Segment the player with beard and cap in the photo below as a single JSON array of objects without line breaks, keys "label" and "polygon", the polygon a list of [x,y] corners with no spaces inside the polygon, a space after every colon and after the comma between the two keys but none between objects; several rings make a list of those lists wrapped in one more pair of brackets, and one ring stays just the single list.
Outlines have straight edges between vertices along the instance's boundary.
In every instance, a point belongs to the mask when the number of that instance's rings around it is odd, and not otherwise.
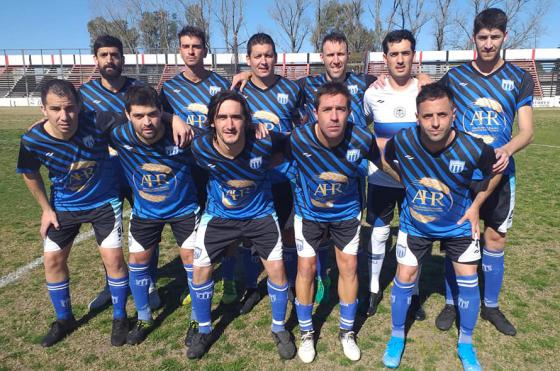
[{"label": "player with beard and cap", "polygon": [[[101,77],[90,81],[81,86],[79,92],[83,103],[82,108],[85,112],[108,112],[125,114],[125,107],[124,96],[129,87],[143,83],[138,80],[121,75],[125,61],[122,42],[118,38],[108,35],[102,35],[96,39],[93,46],[94,52],[94,61],[99,70]],[[132,206],[133,201],[131,189],[127,183],[115,151],[110,149],[115,178],[119,183],[119,192],[121,200],[127,199]],[[159,252],[159,247],[157,247],[150,265],[150,308],[156,309],[162,305],[156,287],[156,275]],[[88,305],[90,310],[98,310],[110,304],[111,300],[108,284]]]}]

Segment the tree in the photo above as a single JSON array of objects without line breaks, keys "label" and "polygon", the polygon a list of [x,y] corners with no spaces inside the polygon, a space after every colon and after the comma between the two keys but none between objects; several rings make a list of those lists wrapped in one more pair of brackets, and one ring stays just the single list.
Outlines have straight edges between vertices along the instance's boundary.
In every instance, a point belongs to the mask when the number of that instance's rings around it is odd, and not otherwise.
[{"label": "tree", "polygon": [[368,7],[369,12],[374,21],[374,28],[372,34],[372,44],[371,49],[374,51],[382,51],[382,42],[386,34],[395,27],[395,18],[401,2],[397,0],[393,0],[391,6],[386,14],[382,12],[384,0],[374,0],[374,8]]},{"label": "tree", "polygon": [[134,27],[129,27],[128,21],[121,19],[117,19],[109,21],[101,17],[96,17],[88,22],[87,26],[90,37],[90,45],[92,48],[94,42],[97,37],[106,34],[118,37],[122,41],[125,52],[136,53],[138,48],[138,44],[140,36],[137,29]]},{"label": "tree", "polygon": [[407,29],[417,38],[422,28],[429,20],[428,12],[426,12],[424,0],[401,0],[397,2],[399,10],[398,13],[400,20],[398,27],[402,29]]},{"label": "tree", "polygon": [[450,24],[450,17],[449,10],[452,0],[436,0],[436,7],[433,18],[434,22],[435,34],[434,33],[435,40],[435,44],[436,50],[443,50],[445,44],[445,40],[447,28]]},{"label": "tree", "polygon": [[207,37],[207,46],[209,51],[211,51],[210,38],[210,23],[212,4],[212,0],[178,0],[179,5],[182,7],[182,12],[184,15],[186,24],[197,27],[203,30]]},{"label": "tree", "polygon": [[244,4],[243,0],[220,0],[220,11],[215,13],[216,18],[221,28],[228,52],[234,54],[234,64],[235,72],[238,72],[238,68],[239,62],[238,58],[240,42],[239,39],[239,32],[241,27],[244,23]]},{"label": "tree", "polygon": [[169,12],[163,9],[154,11],[147,11],[143,12],[140,20],[139,27],[141,38],[141,42],[145,52],[149,53],[166,52],[177,49],[178,45],[177,35],[178,29],[177,14],[169,14]]},{"label": "tree", "polygon": [[299,52],[306,37],[310,30],[309,20],[305,16],[305,11],[308,6],[307,0],[287,0],[283,2],[275,2],[274,7],[270,8],[269,12],[271,16],[284,32],[288,40],[288,49],[292,52]]}]

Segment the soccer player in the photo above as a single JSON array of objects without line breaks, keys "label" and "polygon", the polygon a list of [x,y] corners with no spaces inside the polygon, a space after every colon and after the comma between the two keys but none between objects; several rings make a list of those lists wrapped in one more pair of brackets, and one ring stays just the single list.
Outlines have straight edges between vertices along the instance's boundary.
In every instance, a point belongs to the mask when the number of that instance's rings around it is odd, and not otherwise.
[{"label": "soccer player", "polygon": [[[164,83],[161,93],[164,111],[178,115],[191,126],[203,129],[207,129],[207,119],[208,105],[212,97],[221,91],[228,90],[230,82],[220,75],[204,68],[204,59],[208,54],[206,36],[203,30],[192,26],[186,26],[178,33],[179,45],[179,52],[185,65],[183,71]],[[225,304],[233,303],[237,297],[234,278],[235,256],[225,255],[222,264],[222,271],[224,282],[224,292],[222,300]],[[207,171],[195,165],[193,169],[193,176],[197,187],[199,204],[203,209],[206,201],[206,186],[208,179]],[[188,263],[189,280],[192,280],[192,261]],[[194,319],[189,326],[196,331],[196,323]],[[186,296],[185,301],[191,300]]]},{"label": "soccer player", "polygon": [[[364,110],[368,121],[373,121],[373,128],[379,150],[383,151],[388,140],[401,130],[417,126],[416,117],[416,97],[419,91],[417,78],[412,77],[412,66],[415,54],[416,40],[409,30],[395,30],[387,34],[382,43],[383,55],[388,71],[388,77],[381,88],[371,87],[366,90],[364,97]],[[372,227],[371,239],[368,248],[370,275],[370,297],[367,315],[371,316],[375,314],[383,294],[379,290],[379,279],[385,254],[386,243],[390,236],[390,224],[393,218],[395,206],[400,207],[405,195],[404,188],[388,174],[380,170],[370,175],[368,179],[367,214],[367,221]],[[417,320],[425,320],[425,313],[420,304],[418,292],[418,285],[415,285],[415,292],[412,297],[411,310]]]},{"label": "soccer player", "polygon": [[[484,276],[484,299],[481,311],[481,318],[489,321],[503,334],[514,336],[517,330],[506,318],[499,308],[499,294],[501,290],[504,272],[504,252],[506,241],[506,232],[511,227],[515,200],[515,168],[512,156],[530,144],[533,138],[532,100],[533,88],[532,78],[528,72],[503,60],[500,53],[507,34],[507,16],[501,9],[491,8],[480,12],[475,18],[473,36],[477,53],[476,60],[452,69],[442,78],[441,83],[449,87],[453,93],[457,112],[455,123],[457,128],[483,140],[494,148],[498,160],[495,166],[495,171],[503,171],[504,175],[496,190],[486,201],[481,210],[481,218],[484,222],[484,242],[482,254],[482,268]],[[436,326],[442,330],[449,330],[457,316],[455,311],[457,290],[454,284],[453,271],[448,260],[446,266],[446,304],[436,320]],[[512,137],[514,119],[517,113],[519,132]],[[477,182],[481,179],[480,173],[475,173],[473,179]],[[480,188],[480,183],[476,182],[473,186],[474,193]]]},{"label": "soccer player", "polygon": [[197,194],[191,172],[194,161],[190,149],[175,146],[171,127],[163,123],[160,99],[156,90],[148,86],[134,86],[128,89],[125,98],[127,123],[110,131],[112,145],[116,148],[127,180],[134,193],[134,202],[129,231],[129,282],[138,313],[138,320],[135,326],[128,334],[127,343],[133,345],[141,343],[152,329],[153,322],[149,301],[149,263],[155,247],[159,244],[164,225],[169,223],[179,248],[181,259],[186,270],[192,262],[199,207],[197,201]]},{"label": "soccer player", "polygon": [[[285,134],[289,134],[299,122],[299,109],[302,105],[303,96],[298,84],[274,73],[277,56],[274,42],[268,34],[258,33],[251,36],[247,43],[247,63],[251,69],[251,74],[243,92],[251,111],[253,124],[264,124],[268,131]],[[286,176],[289,166],[289,161],[284,161],[271,173],[272,191],[275,208],[282,234],[284,260],[290,288],[294,288],[297,265],[297,253],[295,247],[293,231],[293,195],[290,179]],[[255,267],[251,259],[250,249],[244,248],[243,252],[247,277],[246,283],[248,288],[245,300],[241,309],[241,313],[248,313],[261,297],[257,288],[257,280],[260,266]]]},{"label": "soccer player", "polygon": [[[22,174],[28,188],[42,209],[40,233],[44,243],[44,262],[47,287],[57,318],[41,342],[43,347],[50,347],[75,330],[78,325],[72,311],[70,296],[69,274],[67,260],[73,243],[82,223],[92,223],[101,257],[104,264],[113,305],[113,320],[111,338],[112,345],[119,346],[124,344],[128,330],[128,322],[125,308],[128,288],[128,278],[121,248],[121,207],[116,188],[113,183],[112,170],[109,164],[108,144],[93,114],[81,113],[79,96],[72,84],[66,81],[56,79],[48,82],[41,90],[42,111],[48,121],[37,124],[24,134],[21,141],[17,172]],[[43,180],[39,171],[42,164],[49,170],[49,178],[52,183],[50,201],[47,197]]]},{"label": "soccer player", "polygon": [[[481,255],[478,241],[479,231],[479,209],[501,178],[501,174],[492,173],[496,160],[493,149],[479,140],[452,127],[455,112],[450,89],[434,83],[423,87],[417,98],[418,127],[401,131],[386,143],[384,157],[389,166],[383,166],[397,178],[401,180],[406,192],[400,216],[400,226],[396,250],[398,266],[391,294],[392,334],[382,360],[387,368],[399,367],[405,344],[405,321],[419,265],[430,250],[434,241],[439,240],[452,262],[458,288],[458,304],[460,315],[457,352],[465,370],[482,370],[472,344],[472,333],[476,323],[480,302],[480,295],[478,287],[477,265]],[[485,178],[485,185],[472,201],[470,194],[470,188],[473,172],[480,170]]]},{"label": "soccer player", "polygon": [[[94,52],[94,61],[99,70],[101,77],[90,81],[82,85],[79,90],[82,102],[82,109],[87,112],[108,112],[120,114],[124,114],[125,108],[124,95],[130,87],[141,83],[140,81],[122,75],[123,66],[125,62],[122,43],[118,38],[108,35],[103,35],[96,38],[93,46]],[[126,198],[132,206],[133,201],[131,189],[124,176],[122,168],[114,150],[110,148],[111,162],[114,168],[115,177],[119,182],[119,190],[121,202]],[[162,305],[155,285],[159,251],[157,246],[150,267],[150,306],[153,311]],[[111,298],[108,283],[105,287],[88,306],[90,310],[98,310],[110,304]]]},{"label": "soccer player", "polygon": [[291,136],[291,156],[295,159],[297,172],[295,205],[296,213],[294,224],[298,257],[298,271],[296,281],[296,310],[301,333],[301,341],[298,352],[300,359],[307,364],[315,359],[314,336],[312,317],[314,284],[316,273],[316,253],[326,233],[334,242],[336,259],[339,272],[338,291],[340,302],[340,332],[339,337],[346,357],[354,361],[360,360],[361,352],[357,345],[353,328],[358,302],[357,256],[359,245],[361,214],[360,180],[362,176],[360,165],[363,158],[376,163],[379,159],[379,152],[375,139],[368,129],[348,121],[351,111],[352,97],[345,85],[339,82],[328,82],[318,88],[315,100],[317,122],[304,125],[295,129]]},{"label": "soccer player", "polygon": [[211,308],[213,292],[212,266],[231,244],[240,239],[249,239],[252,243],[252,248],[260,257],[268,276],[267,283],[272,312],[272,335],[281,358],[290,360],[295,354],[295,347],[291,335],[284,326],[288,295],[288,287],[282,257],[282,239],[272,200],[270,180],[267,169],[274,166],[272,154],[281,150],[282,140],[274,133],[260,140],[256,139],[251,122],[251,112],[244,98],[238,92],[224,91],[213,97],[208,108],[208,120],[212,130],[206,134],[195,139],[192,145],[193,154],[199,166],[209,169],[209,177],[207,205],[198,230],[195,251],[193,280],[191,287],[193,307],[199,323],[199,331],[195,333],[187,353],[188,358],[201,358],[206,352],[211,340]]}]

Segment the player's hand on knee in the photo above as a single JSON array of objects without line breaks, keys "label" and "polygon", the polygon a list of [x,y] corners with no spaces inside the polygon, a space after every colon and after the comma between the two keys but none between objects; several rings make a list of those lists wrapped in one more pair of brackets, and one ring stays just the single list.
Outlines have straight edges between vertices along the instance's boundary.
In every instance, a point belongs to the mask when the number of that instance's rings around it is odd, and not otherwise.
[{"label": "player's hand on knee", "polygon": [[500,147],[500,148],[495,149],[496,162],[493,166],[493,169],[492,169],[494,173],[502,173],[507,167],[509,163],[510,154],[509,153],[504,147]]},{"label": "player's hand on knee", "polygon": [[462,224],[468,221],[471,223],[472,238],[475,240],[479,239],[480,232],[479,221],[479,210],[476,206],[471,206],[465,213],[461,219],[457,222],[458,225]]},{"label": "player's hand on knee", "polygon": [[51,210],[47,210],[43,211],[41,219],[40,234],[42,239],[46,239],[48,229],[52,225],[55,229],[59,230],[59,224],[54,210],[50,209]]}]

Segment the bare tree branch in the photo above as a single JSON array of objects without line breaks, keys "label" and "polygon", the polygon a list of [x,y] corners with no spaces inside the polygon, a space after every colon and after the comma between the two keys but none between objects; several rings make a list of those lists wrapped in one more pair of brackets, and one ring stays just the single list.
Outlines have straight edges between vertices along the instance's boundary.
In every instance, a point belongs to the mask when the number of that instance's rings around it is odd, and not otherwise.
[{"label": "bare tree branch", "polygon": [[309,32],[310,28],[309,20],[306,18],[304,13],[308,6],[307,0],[287,0],[281,3],[276,1],[274,6],[270,8],[269,12],[271,16],[284,32],[285,36],[288,40],[288,49],[292,52],[299,52],[303,43]]}]

